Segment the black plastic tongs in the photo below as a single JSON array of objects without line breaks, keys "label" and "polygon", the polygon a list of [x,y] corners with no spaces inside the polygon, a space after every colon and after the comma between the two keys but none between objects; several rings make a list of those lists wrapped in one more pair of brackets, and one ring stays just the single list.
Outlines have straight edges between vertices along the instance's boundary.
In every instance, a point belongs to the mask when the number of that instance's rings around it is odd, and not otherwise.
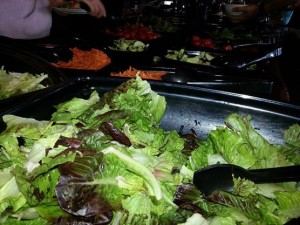
[{"label": "black plastic tongs", "polygon": [[194,185],[206,196],[210,195],[214,190],[232,191],[234,185],[233,181],[233,177],[238,177],[248,179],[258,184],[265,183],[275,183],[295,181],[300,181],[300,165],[282,167],[247,170],[243,168],[236,165],[228,164],[215,164],[196,171],[194,174],[193,181]]}]

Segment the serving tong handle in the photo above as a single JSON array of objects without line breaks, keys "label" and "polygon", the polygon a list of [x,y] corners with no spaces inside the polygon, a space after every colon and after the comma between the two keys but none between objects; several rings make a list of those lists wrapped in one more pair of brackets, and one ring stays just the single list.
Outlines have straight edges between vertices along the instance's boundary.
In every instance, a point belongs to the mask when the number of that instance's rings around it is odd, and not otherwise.
[{"label": "serving tong handle", "polygon": [[260,40],[255,41],[246,43],[244,42],[234,41],[236,42],[231,43],[232,47],[236,49],[237,48],[243,47],[256,46],[267,46],[276,45],[278,37],[274,36],[268,36],[270,37],[260,39]]},{"label": "serving tong handle", "polygon": [[278,57],[282,55],[282,47],[279,47],[274,50],[273,50],[262,56],[249,61],[228,61],[226,66],[234,68],[243,69],[256,63],[273,58]]},{"label": "serving tong handle", "polygon": [[258,41],[259,42],[249,43],[242,43],[238,44],[238,43],[232,45],[233,48],[235,49],[245,47],[250,47],[255,46],[253,47],[260,46],[270,46],[274,44],[275,43],[270,42]]}]

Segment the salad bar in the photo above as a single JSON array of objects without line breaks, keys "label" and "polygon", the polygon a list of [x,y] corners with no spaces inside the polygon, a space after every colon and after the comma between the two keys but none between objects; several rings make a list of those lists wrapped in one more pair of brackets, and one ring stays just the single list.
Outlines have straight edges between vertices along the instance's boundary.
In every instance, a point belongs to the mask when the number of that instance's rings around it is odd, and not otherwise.
[{"label": "salad bar", "polygon": [[[108,18],[95,21],[91,20],[85,5],[75,4],[71,1],[63,7],[53,9],[53,30],[48,38],[36,40],[14,40],[0,36],[0,221],[6,224],[63,224],[158,225],[273,224],[299,224],[300,212],[299,170],[300,164],[300,105],[290,100],[288,91],[282,75],[281,63],[285,52],[286,29],[263,21],[255,24],[231,25],[217,5],[203,11],[192,10],[194,1],[177,1],[170,5],[155,1],[126,8],[122,18],[113,17],[108,13]],[[216,175],[204,175],[208,171],[221,165],[224,179],[215,179]],[[262,175],[256,181],[249,173],[271,171],[275,169],[283,173]],[[94,26],[91,31],[87,25],[90,21]]]}]

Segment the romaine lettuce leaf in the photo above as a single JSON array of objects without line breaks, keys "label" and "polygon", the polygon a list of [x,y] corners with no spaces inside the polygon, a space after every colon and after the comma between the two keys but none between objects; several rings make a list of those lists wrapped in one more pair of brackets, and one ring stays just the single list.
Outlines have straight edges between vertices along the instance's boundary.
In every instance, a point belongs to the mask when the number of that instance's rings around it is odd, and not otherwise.
[{"label": "romaine lettuce leaf", "polygon": [[76,122],[73,122],[73,119],[77,120],[76,119],[92,106],[98,102],[99,100],[99,96],[98,94],[95,90],[90,96],[90,98],[86,100],[81,98],[74,98],[69,101],[64,102],[57,105],[56,107],[57,111],[53,113],[52,116],[51,120],[59,122],[70,123],[76,124]]},{"label": "romaine lettuce leaf", "polygon": [[287,130],[283,131],[284,135],[284,139],[286,143],[286,144],[294,146],[299,149],[300,147],[300,125],[298,124],[292,124]]},{"label": "romaine lettuce leaf", "polygon": [[300,216],[300,194],[299,190],[295,191],[285,191],[275,192],[276,199],[276,203],[277,201],[279,207],[280,213],[286,216],[286,219],[295,218],[299,218]]}]

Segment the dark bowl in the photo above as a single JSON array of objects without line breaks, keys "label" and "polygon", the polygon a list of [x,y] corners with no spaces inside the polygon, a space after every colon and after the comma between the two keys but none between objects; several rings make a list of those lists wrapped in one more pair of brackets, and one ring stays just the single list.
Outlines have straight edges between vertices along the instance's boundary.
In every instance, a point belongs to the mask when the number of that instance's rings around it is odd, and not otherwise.
[{"label": "dark bowl", "polygon": [[138,52],[128,51],[114,50],[109,47],[112,46],[113,40],[111,40],[111,44],[109,44],[103,48],[103,51],[111,58],[112,62],[112,64],[122,64],[120,65],[129,64],[133,64],[140,63],[151,62],[152,56],[151,52],[149,51],[149,47],[147,47],[144,51]]}]

